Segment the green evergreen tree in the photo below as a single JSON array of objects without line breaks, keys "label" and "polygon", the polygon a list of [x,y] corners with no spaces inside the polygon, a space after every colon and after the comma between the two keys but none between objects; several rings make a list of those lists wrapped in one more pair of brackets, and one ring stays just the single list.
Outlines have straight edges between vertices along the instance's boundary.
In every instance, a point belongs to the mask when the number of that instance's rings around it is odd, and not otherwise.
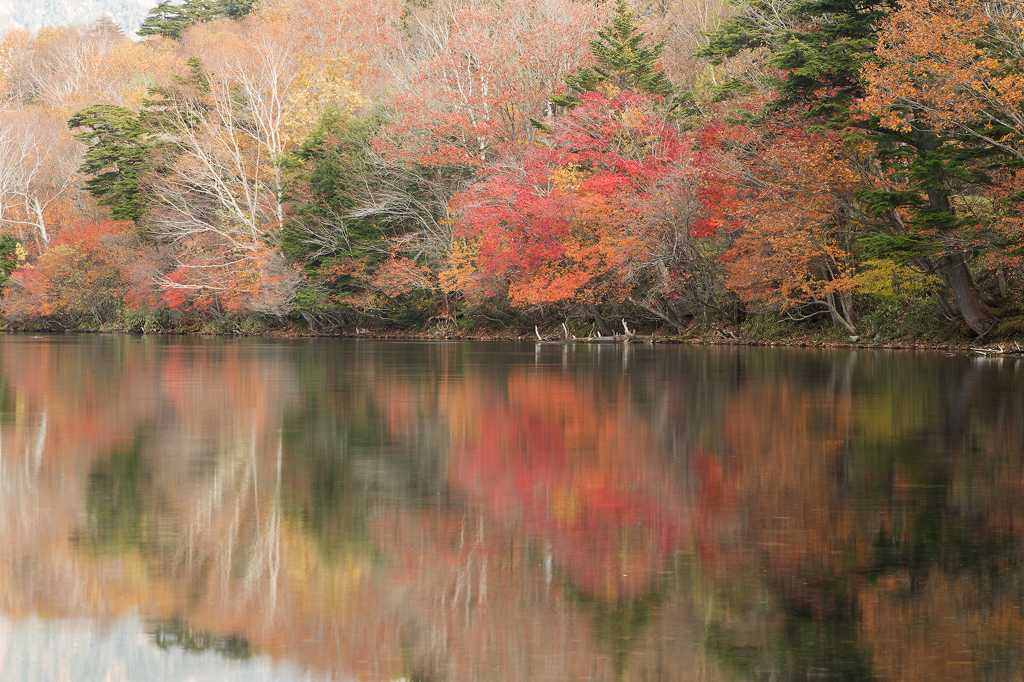
[{"label": "green evergreen tree", "polygon": [[[85,186],[101,205],[110,207],[113,219],[140,221],[149,203],[140,183],[147,173],[161,174],[176,153],[175,137],[178,125],[192,125],[207,114],[209,106],[205,98],[210,86],[202,62],[196,56],[186,60],[191,72],[188,77],[175,77],[170,85],[152,88],[141,112],[110,104],[95,105],[75,113],[68,122],[76,138],[89,147],[83,156],[80,172],[89,176]],[[174,115],[168,117],[167,112],[173,108]]]},{"label": "green evergreen tree", "polygon": [[100,205],[110,206],[113,219],[138,221],[145,211],[146,201],[139,184],[148,164],[151,148],[146,139],[140,115],[130,109],[108,104],[99,104],[78,112],[68,122],[70,129],[79,131],[74,136],[89,147],[82,158],[81,172],[92,177],[85,182],[88,191],[96,197]]},{"label": "green evergreen tree", "polygon": [[182,31],[191,26],[193,22],[187,5],[177,4],[172,0],[162,0],[149,14],[137,33],[141,37],[159,35],[176,40],[180,39]]},{"label": "green evergreen tree", "polygon": [[12,234],[8,233],[4,233],[0,235],[0,292],[2,292],[8,281],[12,273],[20,267],[23,262],[25,253],[16,237]]},{"label": "green evergreen tree", "polygon": [[366,158],[370,138],[376,127],[376,120],[360,121],[335,111],[324,115],[309,137],[294,154],[296,165],[291,184],[293,188],[288,198],[292,206],[291,216],[282,229],[279,248],[291,261],[302,264],[307,274],[307,284],[298,296],[297,309],[305,315],[340,319],[347,316],[345,300],[363,290],[367,283],[360,281],[359,271],[367,276],[388,251],[387,237],[372,218],[352,217],[353,210],[363,204],[365,187],[375,183]]},{"label": "green evergreen tree", "polygon": [[156,144],[154,148],[166,149],[175,147],[171,140],[179,131],[181,125],[191,126],[197,124],[208,115],[211,107],[208,97],[211,88],[206,68],[199,57],[189,57],[186,61],[190,74],[186,77],[174,76],[170,85],[153,87],[148,91],[149,97],[143,101],[144,111],[142,121],[148,129],[157,131],[157,136],[163,140],[160,144]]},{"label": "green evergreen tree", "polygon": [[255,0],[221,0],[219,4],[226,17],[237,20],[251,13],[255,5]]},{"label": "green evergreen tree", "polygon": [[[779,76],[768,81],[779,95],[768,106],[774,110],[793,108],[803,109],[811,116],[838,117],[835,123],[842,127],[850,124],[855,100],[864,94],[860,76],[861,67],[874,56],[875,38],[874,24],[883,18],[894,3],[890,0],[798,0],[787,7],[781,17],[762,0],[754,0],[747,5],[747,11],[725,22],[709,36],[709,44],[696,54],[718,64],[725,58],[734,57],[745,49],[764,48],[770,53],[769,65],[779,70]],[[726,94],[743,86],[734,78],[719,89]]]},{"label": "green evergreen tree", "polygon": [[178,5],[172,0],[163,0],[151,11],[138,32],[138,36],[160,35],[177,40],[181,37],[182,32],[194,24],[214,21],[218,19],[228,18],[237,20],[252,12],[256,0],[186,0]]},{"label": "green evergreen tree", "polygon": [[604,86],[612,86],[620,90],[637,90],[667,98],[671,97],[676,89],[664,71],[658,68],[657,62],[664,47],[664,41],[652,44],[647,40],[648,34],[641,31],[636,22],[636,14],[625,0],[617,0],[610,23],[598,32],[598,37],[590,42],[592,52],[597,62],[596,67],[582,67],[574,74],[566,74],[562,80],[572,89],[571,93],[550,98],[553,105],[570,108],[579,104],[578,94],[598,91]]}]

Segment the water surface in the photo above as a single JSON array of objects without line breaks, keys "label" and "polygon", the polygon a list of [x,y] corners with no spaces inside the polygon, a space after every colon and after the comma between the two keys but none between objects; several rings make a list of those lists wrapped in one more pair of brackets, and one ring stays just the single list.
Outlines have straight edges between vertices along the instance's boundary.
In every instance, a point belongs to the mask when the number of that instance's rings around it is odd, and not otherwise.
[{"label": "water surface", "polygon": [[0,680],[33,680],[1010,680],[1024,677],[1024,362],[920,353],[512,343],[397,343],[354,341],[7,335],[0,339]]}]

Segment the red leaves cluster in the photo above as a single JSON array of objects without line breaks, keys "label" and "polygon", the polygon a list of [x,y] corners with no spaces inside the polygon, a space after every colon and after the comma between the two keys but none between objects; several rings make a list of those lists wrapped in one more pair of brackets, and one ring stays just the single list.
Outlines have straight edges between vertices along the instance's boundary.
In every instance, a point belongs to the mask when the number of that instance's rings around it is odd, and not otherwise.
[{"label": "red leaves cluster", "polygon": [[492,166],[489,176],[453,201],[462,213],[454,234],[475,246],[475,276],[463,283],[468,294],[494,295],[506,290],[514,306],[563,301],[621,300],[626,296],[636,269],[642,267],[658,236],[648,216],[651,198],[665,190],[664,183],[672,179],[688,159],[681,140],[656,109],[657,99],[628,91],[610,98],[598,93],[583,94],[581,105],[551,122],[547,144],[527,147],[517,161]]}]

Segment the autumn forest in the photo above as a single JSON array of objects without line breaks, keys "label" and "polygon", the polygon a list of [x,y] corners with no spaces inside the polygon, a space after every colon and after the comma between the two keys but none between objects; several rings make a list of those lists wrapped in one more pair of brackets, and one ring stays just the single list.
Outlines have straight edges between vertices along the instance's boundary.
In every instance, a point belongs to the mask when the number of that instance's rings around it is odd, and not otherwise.
[{"label": "autumn forest", "polygon": [[111,22],[0,34],[0,303],[7,328],[261,334],[283,328],[317,335],[395,329],[448,336],[527,333],[590,336],[636,331],[678,336],[715,332],[759,339],[793,332],[871,339],[1018,338],[1024,325],[1024,11],[1014,0],[428,0],[187,0],[181,5],[163,1],[131,40]]}]

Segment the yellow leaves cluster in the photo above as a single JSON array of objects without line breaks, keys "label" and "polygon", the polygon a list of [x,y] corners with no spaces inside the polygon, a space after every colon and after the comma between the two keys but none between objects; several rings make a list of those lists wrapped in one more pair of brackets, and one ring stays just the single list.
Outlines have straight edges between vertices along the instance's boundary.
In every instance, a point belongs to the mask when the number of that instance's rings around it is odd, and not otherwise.
[{"label": "yellow leaves cluster", "polygon": [[484,276],[477,264],[477,257],[480,249],[479,242],[474,240],[456,239],[450,245],[448,258],[445,267],[439,274],[439,284],[442,291],[449,294],[463,293],[468,300],[473,300],[474,296],[482,294],[487,287],[481,285],[480,281]]},{"label": "yellow leaves cluster", "polygon": [[898,263],[890,259],[871,259],[862,263],[862,269],[852,278],[852,282],[858,291],[883,300],[895,301],[907,297],[923,297],[942,287],[942,281],[934,275],[926,275],[915,269]]},{"label": "yellow leaves cluster", "polygon": [[4,33],[0,35],[0,101],[6,100],[11,94],[15,72],[19,57],[33,40],[32,36],[27,30],[10,29]]},{"label": "yellow leaves cluster", "polygon": [[101,102],[137,109],[159,73],[161,79],[181,71],[181,62],[171,41],[158,40],[136,43],[99,25],[94,27],[64,27],[43,29],[34,37],[22,31],[10,31],[0,39],[0,84],[4,98],[16,105],[38,109],[57,119],[64,120],[75,111]]},{"label": "yellow leaves cluster", "polygon": [[336,60],[342,67],[339,71],[340,76],[350,84],[359,83],[361,93],[374,92],[384,76],[383,57],[393,46],[397,37],[395,33],[399,15],[408,8],[400,8],[391,0],[265,0],[251,19],[266,26],[275,25],[282,27],[291,42],[299,47],[303,53],[320,60]]},{"label": "yellow leaves cluster", "polygon": [[348,64],[344,59],[338,56],[304,55],[300,61],[298,83],[299,87],[292,105],[292,114],[285,120],[285,127],[290,137],[299,142],[306,137],[326,108],[331,107],[351,111],[362,109],[369,103],[347,76]]},{"label": "yellow leaves cluster", "polygon": [[556,191],[569,192],[574,192],[578,190],[584,178],[577,164],[567,164],[554,167],[550,174],[550,183]]}]

